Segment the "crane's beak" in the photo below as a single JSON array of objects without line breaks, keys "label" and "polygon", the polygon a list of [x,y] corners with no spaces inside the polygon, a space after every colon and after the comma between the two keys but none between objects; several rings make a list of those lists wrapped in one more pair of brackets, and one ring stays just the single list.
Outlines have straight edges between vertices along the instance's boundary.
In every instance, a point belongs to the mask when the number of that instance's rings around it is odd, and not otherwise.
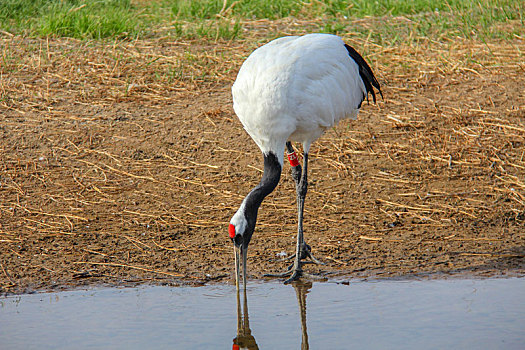
[{"label": "crane's beak", "polygon": [[246,276],[247,254],[247,249],[242,245],[244,244],[238,245],[234,243],[235,266],[236,282],[236,288],[238,293],[240,289],[240,282],[241,259],[242,261],[242,280],[244,290],[246,290]]}]

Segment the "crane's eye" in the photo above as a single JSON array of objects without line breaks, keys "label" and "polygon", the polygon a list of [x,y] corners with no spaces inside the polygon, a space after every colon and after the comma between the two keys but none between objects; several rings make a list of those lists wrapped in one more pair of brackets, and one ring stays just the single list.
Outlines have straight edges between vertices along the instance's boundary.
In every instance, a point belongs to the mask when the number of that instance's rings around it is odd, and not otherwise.
[{"label": "crane's eye", "polygon": [[233,224],[229,224],[228,233],[229,231],[229,237],[233,239],[235,236],[235,226]]}]

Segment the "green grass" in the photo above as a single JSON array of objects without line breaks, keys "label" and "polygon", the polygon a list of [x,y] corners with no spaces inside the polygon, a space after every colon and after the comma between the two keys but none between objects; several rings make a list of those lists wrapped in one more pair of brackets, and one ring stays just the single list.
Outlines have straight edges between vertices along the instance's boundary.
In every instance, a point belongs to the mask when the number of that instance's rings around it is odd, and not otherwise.
[{"label": "green grass", "polygon": [[209,19],[214,18],[223,10],[222,14],[250,19],[261,18],[275,19],[297,14],[303,5],[300,1],[284,0],[276,0],[272,1],[266,0],[238,1],[239,2],[227,1],[226,7],[223,9],[224,2],[221,0],[198,0],[194,1],[186,0],[165,0],[164,4],[170,6],[173,14],[180,18],[203,19]]},{"label": "green grass", "polygon": [[86,39],[94,39],[119,36],[133,37],[138,35],[143,29],[146,23],[140,19],[137,7],[133,6],[130,0],[90,0],[86,1],[78,0],[2,0],[0,4],[0,28],[5,31],[24,34],[46,36],[50,35]]},{"label": "green grass", "polygon": [[[130,38],[154,34],[157,27],[169,28],[170,34],[177,37],[219,39],[231,40],[242,36],[242,22],[255,19],[278,19],[292,16],[305,20],[311,20],[320,32],[339,33],[352,32],[366,36],[378,42],[394,42],[415,36],[427,36],[439,39],[444,36],[453,37],[508,37],[524,35],[524,2],[519,0],[412,0],[355,0],[351,1],[335,0],[227,0],[225,6],[223,0],[161,0],[143,1],[121,0],[2,0],[0,4],[0,29],[17,34],[47,36],[61,36],[85,39],[93,39],[117,37]],[[364,26],[352,23],[354,19],[369,17],[372,25]]]}]

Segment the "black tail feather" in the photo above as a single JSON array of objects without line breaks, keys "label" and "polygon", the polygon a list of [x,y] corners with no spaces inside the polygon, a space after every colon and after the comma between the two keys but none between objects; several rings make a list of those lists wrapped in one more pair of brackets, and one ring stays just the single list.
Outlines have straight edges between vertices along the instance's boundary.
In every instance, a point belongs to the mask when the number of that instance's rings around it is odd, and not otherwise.
[{"label": "black tail feather", "polygon": [[359,73],[362,80],[365,86],[367,92],[366,97],[368,102],[368,93],[370,92],[372,95],[374,103],[376,102],[376,95],[373,86],[377,89],[382,98],[383,98],[379,83],[375,77],[373,71],[367,63],[359,53],[352,47],[346,44],[345,43],[345,48],[346,48],[351,58],[358,64],[359,68]]}]

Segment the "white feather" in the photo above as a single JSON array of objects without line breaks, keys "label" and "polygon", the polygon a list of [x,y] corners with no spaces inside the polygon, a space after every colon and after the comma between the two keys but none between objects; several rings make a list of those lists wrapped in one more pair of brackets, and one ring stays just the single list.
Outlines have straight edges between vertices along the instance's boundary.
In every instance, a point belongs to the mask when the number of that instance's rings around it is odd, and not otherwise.
[{"label": "white feather", "polygon": [[245,215],[244,216],[246,201],[246,197],[239,208],[230,221],[230,224],[234,225],[236,233],[241,235],[242,236],[246,230],[248,224]]},{"label": "white feather", "polygon": [[277,39],[255,50],[242,65],[232,89],[234,110],[246,130],[264,153],[275,152],[282,166],[283,162],[285,142],[289,140],[303,143],[305,153],[309,150],[311,143],[321,136],[326,129],[331,127],[344,118],[356,118],[359,107],[366,93],[366,88],[359,74],[358,64],[350,57],[341,38],[327,34],[309,34],[302,36],[290,36]]}]

